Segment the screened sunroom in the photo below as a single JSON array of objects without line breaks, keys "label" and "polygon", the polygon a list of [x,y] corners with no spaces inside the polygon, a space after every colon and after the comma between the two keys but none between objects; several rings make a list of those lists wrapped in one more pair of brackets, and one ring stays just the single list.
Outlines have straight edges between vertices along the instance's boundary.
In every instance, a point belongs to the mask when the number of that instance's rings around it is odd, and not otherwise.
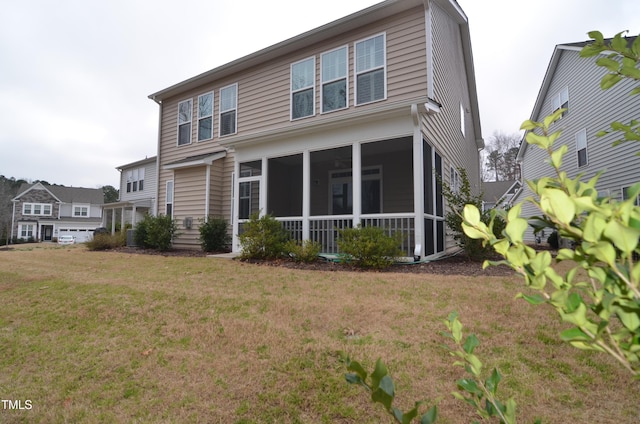
[{"label": "screened sunroom", "polygon": [[389,234],[402,233],[402,250],[409,258],[429,256],[445,250],[444,214],[441,190],[434,173],[442,174],[442,157],[427,143],[412,136],[407,136],[376,141],[355,143],[339,147],[313,150],[273,157],[266,156],[252,160],[238,161],[237,168],[236,202],[238,220],[234,224],[234,234],[241,234],[243,225],[253,212],[267,213],[279,220],[295,240],[309,239],[321,244],[323,254],[339,254],[338,241],[340,230],[358,225],[383,227]]}]

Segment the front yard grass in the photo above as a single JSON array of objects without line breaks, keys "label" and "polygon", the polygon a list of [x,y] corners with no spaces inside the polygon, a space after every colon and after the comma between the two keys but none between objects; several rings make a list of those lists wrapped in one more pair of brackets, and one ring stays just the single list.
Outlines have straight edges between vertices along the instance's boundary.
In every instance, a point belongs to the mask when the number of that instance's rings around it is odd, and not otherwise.
[{"label": "front yard grass", "polygon": [[476,351],[488,367],[498,366],[503,373],[502,398],[516,397],[519,422],[531,422],[538,417],[548,423],[581,422],[638,423],[640,385],[606,355],[579,351],[558,341],[562,325],[551,310],[513,299],[523,286],[517,277],[467,277],[451,275],[307,271],[255,265],[220,259],[158,256],[88,251],[82,245],[67,247],[37,245],[0,252],[0,399],[30,401],[32,409],[0,409],[0,422],[85,423],[119,422],[296,423],[374,423],[391,421],[378,405],[371,404],[362,389],[346,384],[338,353],[342,350],[371,369],[377,358],[382,356],[396,383],[398,405],[409,410],[416,400],[439,401],[440,423],[472,422],[473,411],[450,396],[463,372],[443,348],[442,323],[450,311],[457,310],[468,331],[476,333],[482,343]]}]

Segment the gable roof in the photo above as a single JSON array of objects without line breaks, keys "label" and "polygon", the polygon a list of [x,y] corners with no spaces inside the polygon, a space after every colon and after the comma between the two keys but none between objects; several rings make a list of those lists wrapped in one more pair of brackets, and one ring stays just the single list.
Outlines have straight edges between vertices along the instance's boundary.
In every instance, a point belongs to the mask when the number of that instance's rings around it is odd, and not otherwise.
[{"label": "gable roof", "polygon": [[431,2],[435,3],[460,25],[462,47],[470,101],[472,120],[477,138],[475,142],[479,150],[485,147],[481,129],[474,67],[468,18],[456,0],[387,0],[362,10],[250,54],[173,85],[149,95],[148,98],[160,104],[165,100],[181,93],[238,73],[274,59],[299,50],[311,45],[337,36],[351,30],[355,27],[362,26],[381,20],[391,15],[417,7],[421,6],[426,10]]},{"label": "gable roof", "polygon": [[58,202],[71,204],[76,203],[104,204],[104,195],[101,189],[94,189],[75,187],[69,187],[41,184],[40,182],[32,184],[25,183],[19,188],[17,196],[12,201],[17,201],[28,192],[35,189],[43,189],[49,192]]},{"label": "gable roof", "polygon": [[506,194],[518,189],[521,184],[518,180],[509,180],[505,181],[498,181],[482,182],[483,197],[483,201],[490,203],[496,203],[502,199]]},{"label": "gable roof", "polygon": [[[550,86],[558,64],[563,53],[571,51],[578,52],[587,45],[593,43],[593,39],[592,40],[584,41],[569,43],[559,44],[555,46],[554,50],[537,97],[530,118],[532,120],[538,119],[538,117]],[[523,137],[516,159],[518,161],[522,161],[528,146],[528,144]],[[636,37],[624,37],[630,47]],[[614,39],[610,38],[605,40],[605,42],[609,43]],[[601,55],[607,55],[611,52],[605,51]]]},{"label": "gable roof", "polygon": [[138,167],[142,165],[143,165],[156,162],[157,158],[157,156],[152,156],[154,157],[150,157],[130,163],[119,166],[116,167],[117,170],[121,171],[124,169]]},{"label": "gable roof", "polygon": [[[159,103],[163,100],[183,92],[254,67],[273,59],[304,48],[308,46],[331,38],[346,32],[358,26],[363,26],[385,18],[390,15],[398,13],[415,7],[428,5],[429,0],[387,0],[357,12],[306,32],[213,69],[149,95],[149,98]],[[456,0],[430,0],[442,7],[460,24],[467,25],[468,19]],[[465,49],[465,61],[472,66],[471,56],[468,26],[463,31],[463,45]]]}]

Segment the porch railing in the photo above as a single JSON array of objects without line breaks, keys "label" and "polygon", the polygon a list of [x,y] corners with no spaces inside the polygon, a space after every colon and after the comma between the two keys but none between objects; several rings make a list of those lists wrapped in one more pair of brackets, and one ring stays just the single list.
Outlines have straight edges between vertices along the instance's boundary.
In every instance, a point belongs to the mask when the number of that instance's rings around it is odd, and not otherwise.
[{"label": "porch railing", "polygon": [[[309,218],[309,239],[319,244],[323,253],[335,254],[339,253],[338,240],[340,230],[353,227],[353,217],[348,215],[338,216],[318,216]],[[403,214],[381,214],[362,216],[361,221],[361,226],[374,226],[384,228],[391,235],[398,233],[402,234],[401,250],[409,257],[413,257],[415,244],[415,221],[413,215]],[[290,234],[292,238],[299,241],[304,239],[303,228],[303,220],[299,218],[276,218]]]}]

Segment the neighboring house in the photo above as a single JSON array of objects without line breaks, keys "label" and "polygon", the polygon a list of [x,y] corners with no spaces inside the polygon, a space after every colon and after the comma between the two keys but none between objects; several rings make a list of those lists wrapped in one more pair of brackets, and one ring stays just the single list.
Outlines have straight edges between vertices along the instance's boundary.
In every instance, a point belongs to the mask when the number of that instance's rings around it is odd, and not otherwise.
[{"label": "neighboring house", "polygon": [[375,225],[404,235],[403,249],[409,257],[436,256],[456,247],[445,232],[445,203],[435,173],[448,180],[458,167],[466,169],[474,191],[480,192],[479,151],[483,146],[467,17],[455,0],[388,0],[194,77],[148,96],[160,106],[158,213],[174,216],[179,226],[178,247],[198,247],[198,223],[210,215],[226,218],[232,227],[234,252],[240,249],[238,235],[252,213],[271,214],[298,240],[310,239],[321,244],[323,253],[336,253],[338,230],[346,227]]},{"label": "neighboring house", "polygon": [[[581,58],[578,53],[588,42],[557,45],[553,53],[530,119],[540,121],[559,108],[567,108],[562,118],[553,124],[551,130],[562,130],[562,135],[553,143],[556,148],[564,144],[569,148],[563,159],[563,169],[572,179],[581,173],[587,181],[603,170],[596,186],[600,195],[620,199],[626,196],[626,188],[640,180],[640,157],[635,155],[640,151],[640,143],[629,142],[613,147],[612,143],[622,136],[619,132],[596,138],[598,131],[610,129],[610,123],[617,121],[628,123],[640,116],[640,101],[629,94],[636,83],[625,79],[609,90],[600,89],[600,80],[608,71],[594,63],[599,58]],[[523,179],[532,180],[545,176],[554,176],[555,172],[547,162],[548,155],[540,149],[522,142],[517,159],[521,162]],[[526,201],[522,211],[523,216],[535,216],[541,213]],[[533,194],[526,184],[518,200],[526,198]],[[525,235],[525,240],[534,241],[533,233],[530,228]]]},{"label": "neighboring house", "polygon": [[102,218],[103,193],[102,189],[94,189],[58,186],[37,183],[33,184],[23,184],[18,191],[16,197],[12,200],[13,204],[11,238],[38,241],[53,241],[63,235],[73,235],[77,242],[83,242],[91,239],[95,228],[101,226]]},{"label": "neighboring house", "polygon": [[156,197],[157,193],[157,156],[120,166],[116,168],[120,173],[119,198],[118,202],[103,204],[103,226],[115,234],[117,222],[120,224],[119,228],[125,228],[129,224],[132,228],[147,214],[156,215],[157,209]]},{"label": "neighboring house", "polygon": [[522,183],[517,180],[509,180],[507,181],[498,181],[484,182],[482,183],[483,193],[483,211],[498,207],[506,209],[510,208],[513,204],[513,200],[517,197],[522,188]]}]

